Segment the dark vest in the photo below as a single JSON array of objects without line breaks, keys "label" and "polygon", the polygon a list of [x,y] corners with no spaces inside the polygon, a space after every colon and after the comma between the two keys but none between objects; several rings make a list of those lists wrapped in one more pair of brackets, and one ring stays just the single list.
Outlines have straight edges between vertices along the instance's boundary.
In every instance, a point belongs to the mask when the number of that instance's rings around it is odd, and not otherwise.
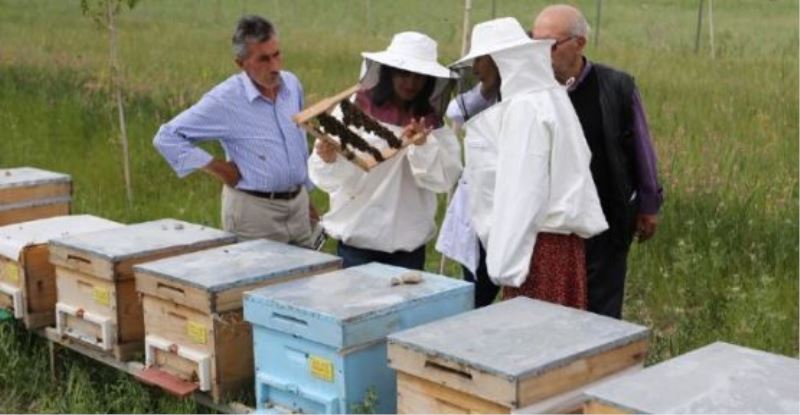
[{"label": "dark vest", "polygon": [[634,179],[635,175],[632,101],[635,86],[632,76],[601,64],[594,64],[586,78],[570,95],[581,123],[590,148],[592,152],[592,172],[597,188],[603,210],[614,238],[628,245],[632,240],[637,209],[637,202],[634,196],[635,186]]}]

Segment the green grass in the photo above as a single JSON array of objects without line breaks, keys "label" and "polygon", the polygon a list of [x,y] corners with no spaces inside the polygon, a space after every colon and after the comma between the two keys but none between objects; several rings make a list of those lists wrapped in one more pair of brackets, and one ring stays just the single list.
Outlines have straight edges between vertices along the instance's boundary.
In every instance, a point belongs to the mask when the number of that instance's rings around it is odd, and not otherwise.
[{"label": "green grass", "polygon": [[[630,255],[625,317],[653,329],[648,363],[658,362],[719,339],[790,356],[798,357],[798,4],[792,1],[732,0],[714,3],[716,59],[710,60],[706,30],[700,54],[693,53],[697,1],[684,0],[604,2],[599,48],[589,47],[589,57],[624,68],[635,75],[647,108],[666,196],[659,229],[653,241],[635,245]],[[150,144],[157,127],[195,101],[208,89],[235,71],[228,44],[231,30],[242,9],[267,16],[278,24],[286,67],[302,78],[309,103],[355,83],[362,51],[383,49],[394,32],[410,29],[423,31],[438,39],[443,62],[454,61],[460,48],[461,1],[315,0],[224,1],[198,0],[143,1],[133,10],[122,15],[120,23],[135,201],[129,208],[125,199],[115,114],[107,96],[106,37],[90,20],[80,15],[78,1],[0,0],[0,167],[28,165],[72,173],[75,183],[75,211],[127,222],[174,217],[218,227],[220,185],[201,173],[179,181]],[[75,355],[65,358],[59,379],[50,379],[45,342],[8,323],[0,323],[0,412],[191,412],[203,409],[141,386],[125,376]],[[545,1],[497,0],[497,15],[514,15],[527,26]],[[491,1],[474,1],[473,22],[490,18]],[[440,257],[429,247],[428,269],[437,270]],[[593,21],[595,2],[577,1]],[[324,211],[327,196],[314,192],[313,199]],[[458,268],[450,264],[445,273],[458,276]]]}]

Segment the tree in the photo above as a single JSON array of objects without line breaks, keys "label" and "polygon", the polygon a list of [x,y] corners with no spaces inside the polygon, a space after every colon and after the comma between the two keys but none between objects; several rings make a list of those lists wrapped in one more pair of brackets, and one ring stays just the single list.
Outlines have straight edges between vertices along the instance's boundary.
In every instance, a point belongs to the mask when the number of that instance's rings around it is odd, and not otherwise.
[{"label": "tree", "polygon": [[123,86],[118,55],[116,21],[116,17],[124,8],[133,9],[140,0],[81,0],[80,4],[83,14],[90,17],[99,25],[108,32],[109,40],[109,62],[111,78],[111,88],[118,114],[120,135],[123,157],[123,168],[128,206],[132,204],[133,196],[131,178],[130,159],[122,92]]}]

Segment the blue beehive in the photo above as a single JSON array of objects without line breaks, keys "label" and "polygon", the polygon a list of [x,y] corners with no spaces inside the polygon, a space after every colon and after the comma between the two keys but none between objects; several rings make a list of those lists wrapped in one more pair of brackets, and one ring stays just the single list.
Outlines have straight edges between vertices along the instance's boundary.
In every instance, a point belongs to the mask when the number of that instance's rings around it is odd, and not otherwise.
[{"label": "blue beehive", "polygon": [[[372,409],[380,413],[394,413],[396,404],[396,381],[394,371],[387,366],[385,337],[391,333],[466,311],[473,308],[473,284],[441,276],[375,263],[365,265],[289,282],[245,293],[244,306],[245,319],[253,324],[257,404],[259,409],[277,408],[308,413],[355,413],[358,404],[364,403],[369,391],[373,391],[378,400]],[[412,279],[416,276],[423,277],[418,283],[397,283],[399,279]]]}]

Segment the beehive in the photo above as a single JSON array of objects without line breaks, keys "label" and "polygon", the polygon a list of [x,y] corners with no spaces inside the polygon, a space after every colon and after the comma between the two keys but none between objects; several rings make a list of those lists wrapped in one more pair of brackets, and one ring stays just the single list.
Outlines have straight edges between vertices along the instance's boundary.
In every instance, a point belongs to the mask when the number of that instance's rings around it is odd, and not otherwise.
[{"label": "beehive", "polygon": [[717,342],[645,369],[638,373],[601,384],[586,391],[588,399],[585,410],[591,413],[703,413],[708,414],[753,413],[792,414],[800,413],[800,364],[796,359],[721,342]]},{"label": "beehive", "polygon": [[391,367],[397,370],[398,384],[398,413],[507,413],[549,400],[551,404],[543,411],[550,412],[571,411],[582,408],[567,398],[563,403],[552,399],[561,396],[569,397],[580,387],[623,370],[642,365],[646,354],[648,330],[644,327],[578,310],[527,298],[520,297],[412,329],[390,335],[388,339],[388,355]]},{"label": "beehive", "polygon": [[[395,411],[395,375],[387,365],[385,336],[393,332],[470,310],[473,305],[473,284],[445,277],[376,263],[364,265],[262,288],[245,294],[244,315],[253,324],[256,377],[256,396],[258,409],[276,408],[307,413],[348,413],[371,410],[377,413],[391,413]],[[403,277],[410,282],[393,285],[392,279]],[[409,283],[419,276],[423,281]]]},{"label": "beehive", "polygon": [[243,387],[252,388],[253,364],[251,327],[242,317],[242,295],[244,291],[341,268],[341,259],[331,255],[267,240],[253,240],[141,264],[134,267],[137,289],[142,294],[144,315],[146,362],[148,368],[137,376],[141,380],[158,385],[177,395],[185,395],[196,389],[210,393],[216,402],[241,392]]},{"label": "beehive", "polygon": [[69,214],[71,206],[72,183],[69,175],[28,167],[0,169],[0,226],[42,218]]},{"label": "beehive", "polygon": [[49,261],[48,241],[53,238],[63,237],[107,229],[118,228],[124,226],[119,223],[89,215],[77,215],[73,216],[60,216],[12,224],[0,227],[0,306],[11,310],[17,319],[22,319],[29,330],[53,324],[56,295],[55,269]]},{"label": "beehive", "polygon": [[235,242],[235,236],[230,233],[203,226],[172,219],[165,219],[131,225],[120,228],[50,240],[50,260],[56,268],[57,295],[56,312],[56,330],[60,335],[107,352],[112,352],[118,360],[127,360],[135,352],[143,351],[142,344],[144,333],[141,303],[136,292],[133,265],[140,263]]}]

